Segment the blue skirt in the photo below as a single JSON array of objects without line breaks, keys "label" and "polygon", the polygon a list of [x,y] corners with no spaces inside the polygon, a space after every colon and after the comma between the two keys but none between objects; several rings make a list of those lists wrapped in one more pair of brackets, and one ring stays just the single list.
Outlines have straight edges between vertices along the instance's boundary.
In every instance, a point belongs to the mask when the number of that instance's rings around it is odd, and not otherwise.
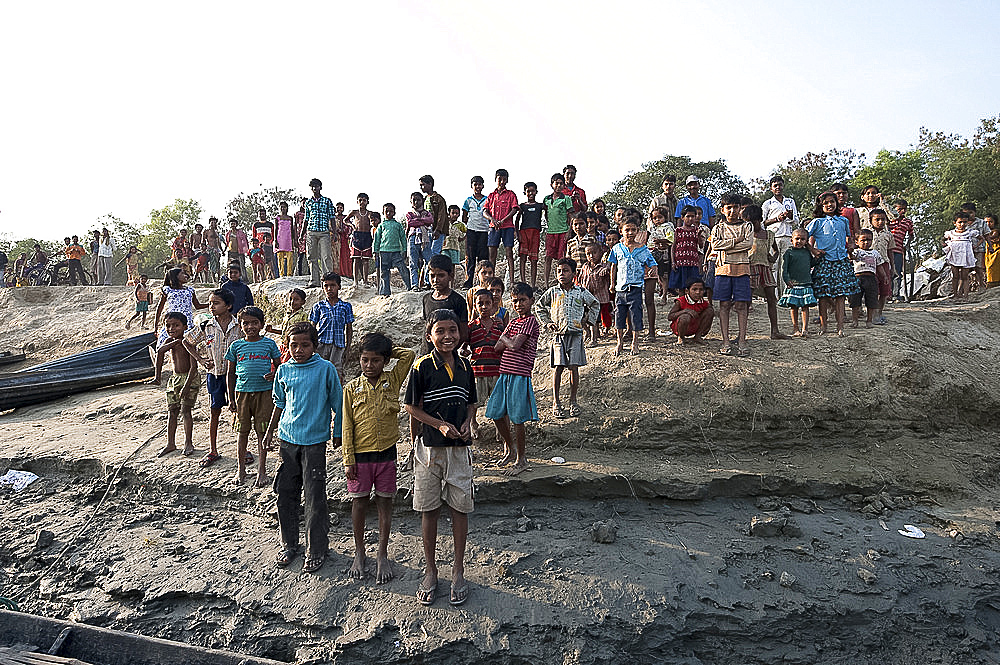
[{"label": "blue skirt", "polygon": [[512,424],[522,424],[526,422],[538,420],[537,406],[530,377],[510,374],[501,374],[489,398],[485,413],[486,417],[492,420],[498,420],[508,416]]},{"label": "blue skirt", "polygon": [[860,291],[859,281],[855,275],[849,259],[831,260],[822,257],[813,270],[813,292],[816,298],[829,297],[833,298],[851,295]]},{"label": "blue skirt", "polygon": [[811,285],[800,285],[802,286],[787,287],[777,304],[782,307],[789,307],[800,308],[813,306],[818,304]]}]

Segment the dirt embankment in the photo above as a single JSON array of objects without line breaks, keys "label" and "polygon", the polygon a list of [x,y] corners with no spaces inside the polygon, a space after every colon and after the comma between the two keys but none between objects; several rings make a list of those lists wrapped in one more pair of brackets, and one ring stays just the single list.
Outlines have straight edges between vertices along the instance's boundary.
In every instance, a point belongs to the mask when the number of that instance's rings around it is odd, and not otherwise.
[{"label": "dirt embankment", "polygon": [[[552,418],[545,352],[533,377],[543,422],[528,429],[532,470],[510,481],[484,463],[496,449],[487,441],[477,451],[478,506],[471,520],[467,574],[474,584],[473,596],[463,609],[418,606],[413,596],[422,569],[419,523],[400,492],[390,545],[399,577],[385,587],[346,579],[353,546],[338,459],[331,453],[332,558],[317,577],[271,567],[275,543],[272,493],[232,486],[232,442],[224,439],[222,462],[204,472],[188,459],[153,460],[157,439],[128,461],[96,519],[61,560],[55,558],[92,513],[115,469],[164,423],[161,390],[122,386],[0,416],[0,468],[31,468],[45,478],[20,494],[3,494],[0,595],[17,595],[30,611],[298,662],[685,663],[994,663],[1000,622],[1000,554],[996,392],[1000,305],[994,296],[963,304],[946,301],[893,307],[886,326],[840,338],[770,341],[762,302],[751,313],[751,358],[728,358],[707,349],[645,344],[640,357],[615,358],[606,344],[593,351],[582,375],[583,417],[561,420]],[[131,312],[126,288],[0,290],[4,319],[0,349],[34,343],[46,359],[126,336],[121,324]],[[346,286],[358,319],[355,336],[377,328],[409,346],[420,343],[419,294],[402,293],[384,300]],[[207,405],[198,404],[194,436],[200,450],[207,435]],[[265,309],[272,313],[288,282],[269,284]],[[443,580],[450,574],[450,538],[439,541]],[[897,533],[906,523],[920,526],[927,538],[913,541]]]}]

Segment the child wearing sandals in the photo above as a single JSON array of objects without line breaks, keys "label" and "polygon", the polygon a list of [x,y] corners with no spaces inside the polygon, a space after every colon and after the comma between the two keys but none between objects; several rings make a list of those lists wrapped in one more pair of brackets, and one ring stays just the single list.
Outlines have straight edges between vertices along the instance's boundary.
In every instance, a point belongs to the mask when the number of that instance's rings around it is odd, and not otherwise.
[{"label": "child wearing sandals", "polygon": [[[379,536],[376,564],[376,584],[384,584],[394,577],[387,551],[392,515],[392,501],[397,489],[396,480],[397,443],[400,433],[398,421],[400,389],[413,363],[415,354],[411,350],[393,346],[391,340],[381,333],[370,333],[361,338],[359,359],[362,375],[349,382],[343,390],[343,457],[348,493],[352,500],[352,521],[355,546],[355,557],[349,576],[358,580],[366,576],[365,519],[373,491],[378,512]],[[385,367],[392,358],[397,361],[391,370],[385,372]]]},{"label": "child wearing sandals", "polygon": [[506,475],[514,476],[527,469],[525,450],[525,423],[538,420],[537,407],[531,380],[540,329],[539,322],[532,313],[534,302],[534,290],[527,283],[516,283],[511,291],[516,317],[506,328],[495,348],[501,354],[500,376],[487,404],[486,417],[494,420],[506,447],[507,455],[499,462],[500,466],[513,464],[502,472]]},{"label": "child wearing sandals", "polygon": [[[808,338],[809,308],[818,303],[813,292],[812,283],[812,267],[818,262],[808,248],[808,232],[802,228],[794,230],[791,236],[791,246],[786,250],[782,260],[782,279],[785,285],[785,289],[778,303],[779,306],[789,308],[793,327],[792,337]],[[802,312],[802,323],[800,328],[799,318],[800,308]]]},{"label": "child wearing sandals", "polygon": [[[298,553],[300,512],[304,494],[304,522],[306,534],[306,557],[303,572],[315,572],[321,567],[327,554],[329,542],[329,517],[326,490],[326,448],[332,436],[333,447],[341,446],[343,392],[338,373],[334,365],[315,353],[318,342],[317,330],[311,322],[301,322],[293,325],[288,332],[291,361],[279,365],[274,381],[273,396],[274,407],[263,445],[269,449],[276,432],[280,443],[280,462],[273,485],[277,498],[277,513],[281,545],[276,561],[278,567],[288,566]],[[335,415],[331,433],[331,412]]]},{"label": "child wearing sandals", "polygon": [[469,589],[464,577],[464,557],[468,528],[468,514],[474,510],[472,461],[470,449],[471,425],[477,406],[477,395],[473,372],[470,362],[456,353],[462,340],[458,315],[449,308],[433,310],[428,316],[425,337],[432,347],[431,352],[419,358],[411,370],[405,395],[405,408],[410,417],[414,437],[413,464],[414,480],[413,509],[422,514],[422,537],[426,571],[415,596],[422,605],[432,605],[437,596],[438,572],[436,561],[437,530],[442,506],[447,503],[451,513],[454,551],[450,604],[459,606],[467,600]]},{"label": "child wearing sandals", "polygon": [[554,368],[552,388],[553,398],[553,415],[557,418],[564,418],[567,414],[560,402],[560,392],[561,380],[564,369],[570,369],[570,398],[568,415],[575,417],[580,415],[581,410],[577,402],[579,383],[579,367],[587,364],[584,340],[584,333],[589,327],[597,324],[600,308],[598,301],[589,291],[575,284],[577,263],[572,257],[557,260],[556,267],[557,285],[550,288],[538,299],[533,310],[541,325],[555,333],[550,349],[550,366]]},{"label": "child wearing sandals", "polygon": [[[733,355],[729,328],[731,311],[736,311],[738,325],[737,354],[742,357],[749,355],[749,349],[746,344],[748,309],[751,299],[749,251],[753,243],[754,225],[742,219],[739,213],[739,196],[727,193],[722,200],[722,208],[725,221],[714,226],[711,235],[711,246],[717,254],[712,298],[719,302],[719,313],[722,342],[720,353],[724,355]],[[757,215],[761,214],[758,206]]]}]

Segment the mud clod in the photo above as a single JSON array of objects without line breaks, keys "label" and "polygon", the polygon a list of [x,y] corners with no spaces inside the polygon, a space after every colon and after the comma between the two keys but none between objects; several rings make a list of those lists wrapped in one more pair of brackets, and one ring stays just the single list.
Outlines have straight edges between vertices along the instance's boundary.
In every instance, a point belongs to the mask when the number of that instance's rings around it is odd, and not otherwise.
[{"label": "mud clod", "polygon": [[591,537],[593,541],[597,543],[608,544],[614,543],[617,539],[617,535],[618,527],[614,521],[609,520],[595,523],[591,529]]}]

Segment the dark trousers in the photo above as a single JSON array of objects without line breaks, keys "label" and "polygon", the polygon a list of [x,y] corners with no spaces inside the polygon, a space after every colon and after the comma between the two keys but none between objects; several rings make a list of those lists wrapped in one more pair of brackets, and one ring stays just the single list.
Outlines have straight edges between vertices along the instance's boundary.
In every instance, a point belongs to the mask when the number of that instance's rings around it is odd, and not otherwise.
[{"label": "dark trousers", "polygon": [[306,542],[306,558],[320,558],[326,555],[329,542],[329,517],[326,490],[326,442],[313,445],[298,445],[280,441],[280,463],[274,482],[274,490],[277,495],[277,510],[279,529],[283,547],[298,548],[300,507],[304,503]]},{"label": "dark trousers", "polygon": [[76,286],[79,278],[79,283],[83,285],[87,285],[87,280],[84,273],[80,259],[67,259],[68,269],[68,277],[72,285]]},{"label": "dark trousers", "polygon": [[476,275],[478,260],[489,260],[489,252],[487,243],[488,239],[488,231],[481,232],[469,230],[466,236],[467,270],[467,274],[465,286],[467,288],[471,287]]}]

